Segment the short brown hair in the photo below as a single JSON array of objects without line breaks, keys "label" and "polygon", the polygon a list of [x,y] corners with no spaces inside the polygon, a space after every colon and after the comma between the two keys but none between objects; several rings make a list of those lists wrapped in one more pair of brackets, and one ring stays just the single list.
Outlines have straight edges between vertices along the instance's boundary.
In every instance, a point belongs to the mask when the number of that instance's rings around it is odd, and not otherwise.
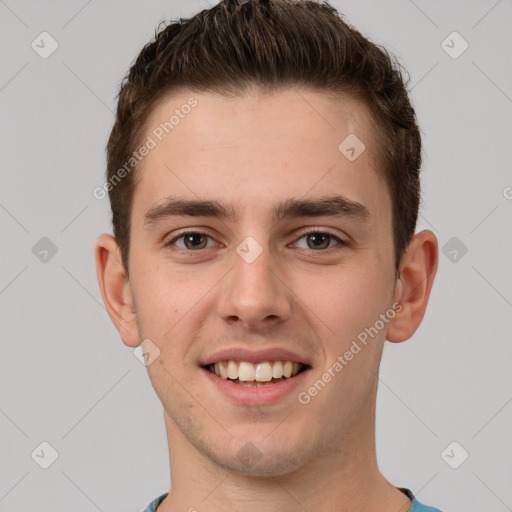
[{"label": "short brown hair", "polygon": [[395,268],[397,272],[403,254],[414,234],[420,202],[421,139],[414,110],[409,100],[402,72],[403,68],[386,50],[370,41],[343,20],[341,15],[327,1],[322,4],[309,0],[224,0],[190,18],[159,25],[154,40],[145,45],[122,82],[118,96],[116,118],[107,145],[107,182],[113,185],[109,189],[114,234],[121,251],[124,268],[128,272],[132,199],[139,176],[134,172],[123,173],[123,179],[113,182],[117,172],[128,161],[143,139],[149,117],[162,99],[172,93],[185,90],[218,93],[225,96],[239,96],[255,87],[267,90],[275,90],[299,86],[307,89],[360,99],[369,109],[375,122],[379,151],[378,168],[388,185],[392,203]]}]

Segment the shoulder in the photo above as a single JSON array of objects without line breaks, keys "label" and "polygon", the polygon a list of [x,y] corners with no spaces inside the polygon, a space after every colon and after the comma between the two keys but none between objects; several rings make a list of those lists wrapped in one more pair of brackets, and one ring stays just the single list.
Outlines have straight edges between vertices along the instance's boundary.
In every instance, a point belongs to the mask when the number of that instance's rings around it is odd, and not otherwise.
[{"label": "shoulder", "polygon": [[409,489],[405,488],[399,488],[399,490],[409,497],[412,502],[410,507],[409,512],[443,512],[436,508],[429,506],[425,505],[418,501],[414,495]]},{"label": "shoulder", "polygon": [[166,492],[149,503],[149,505],[141,512],[155,512],[158,506],[168,494],[168,492]]}]

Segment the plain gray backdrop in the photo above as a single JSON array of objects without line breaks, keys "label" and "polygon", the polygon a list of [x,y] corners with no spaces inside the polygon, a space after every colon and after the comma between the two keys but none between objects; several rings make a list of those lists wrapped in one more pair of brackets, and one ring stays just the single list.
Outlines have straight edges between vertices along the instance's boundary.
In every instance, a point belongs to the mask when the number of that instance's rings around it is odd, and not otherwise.
[{"label": "plain gray backdrop", "polygon": [[[49,2],[0,0],[0,33],[2,53],[0,72],[1,179],[0,196],[1,261],[0,270],[0,511],[140,511],[154,498],[169,489],[169,467],[162,406],[154,393],[144,366],[123,343],[105,311],[97,284],[93,251],[96,235],[111,231],[108,199],[96,200],[91,191],[104,183],[105,147],[112,125],[118,84],[160,21],[189,16],[210,5],[204,1],[55,1]],[[440,263],[425,319],[413,338],[401,344],[385,343],[377,408],[377,447],[380,469],[394,485],[410,488],[421,501],[447,511],[512,511],[512,374],[511,370],[512,256],[512,69],[511,48],[512,5],[510,1],[332,1],[351,25],[395,54],[411,75],[411,96],[424,137],[423,200],[418,229],[433,229],[440,243]],[[41,465],[55,454],[59,457],[45,470]]]}]

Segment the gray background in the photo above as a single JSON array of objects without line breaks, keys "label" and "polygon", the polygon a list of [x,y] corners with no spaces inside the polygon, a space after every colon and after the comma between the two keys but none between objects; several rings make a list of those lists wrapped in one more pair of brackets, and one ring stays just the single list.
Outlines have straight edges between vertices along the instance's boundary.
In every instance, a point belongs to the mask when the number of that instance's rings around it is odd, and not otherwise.
[{"label": "gray background", "polygon": [[[133,59],[161,20],[191,15],[209,4],[205,1],[24,1],[0,0],[0,32],[2,55],[0,74],[0,133],[1,149],[0,226],[2,237],[0,275],[0,511],[139,511],[169,487],[168,455],[161,405],[152,388],[144,367],[121,341],[104,308],[96,281],[92,246],[98,233],[110,231],[108,199],[96,200],[91,191],[104,182],[104,149],[112,124],[118,86]],[[412,97],[424,136],[423,202],[419,227],[434,230],[442,248],[455,236],[440,257],[440,265],[425,319],[413,338],[402,344],[386,343],[382,365],[377,415],[377,445],[380,468],[394,485],[409,487],[421,501],[447,511],[512,511],[512,386],[510,329],[512,306],[512,175],[510,171],[512,110],[511,1],[374,1],[332,2],[358,30],[394,52],[411,74]],[[43,59],[30,46],[43,30],[49,32],[60,46],[49,58]],[[46,440],[60,455],[48,469],[42,469],[30,456]],[[441,43],[456,30],[470,45],[457,59],[447,54]],[[48,237],[59,250],[41,262],[41,237]],[[458,53],[463,41],[451,38],[445,43]],[[449,466],[460,463],[464,448],[470,455],[456,470]],[[458,445],[443,452],[455,440]]]}]

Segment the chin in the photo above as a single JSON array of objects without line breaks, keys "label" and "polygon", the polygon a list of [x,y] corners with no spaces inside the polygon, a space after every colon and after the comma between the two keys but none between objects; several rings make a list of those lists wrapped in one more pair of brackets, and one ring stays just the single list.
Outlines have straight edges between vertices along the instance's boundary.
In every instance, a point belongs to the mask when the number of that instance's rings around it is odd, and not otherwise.
[{"label": "chin", "polygon": [[285,475],[293,472],[301,467],[302,463],[297,458],[297,453],[293,458],[288,454],[285,455],[281,454],[277,455],[273,454],[267,455],[260,454],[260,458],[252,460],[241,457],[237,454],[233,457],[228,458],[224,457],[216,457],[212,458],[212,462],[225,469],[244,476],[261,477],[275,477]]},{"label": "chin", "polygon": [[216,450],[212,453],[202,453],[207,457],[215,464],[225,469],[244,476],[265,477],[272,477],[285,475],[293,472],[303,466],[309,457],[303,442],[298,442],[295,447],[280,442],[278,443],[266,442],[261,443],[248,441],[241,442],[233,440],[233,446],[227,450],[231,453],[227,454],[225,450],[220,453]]}]

